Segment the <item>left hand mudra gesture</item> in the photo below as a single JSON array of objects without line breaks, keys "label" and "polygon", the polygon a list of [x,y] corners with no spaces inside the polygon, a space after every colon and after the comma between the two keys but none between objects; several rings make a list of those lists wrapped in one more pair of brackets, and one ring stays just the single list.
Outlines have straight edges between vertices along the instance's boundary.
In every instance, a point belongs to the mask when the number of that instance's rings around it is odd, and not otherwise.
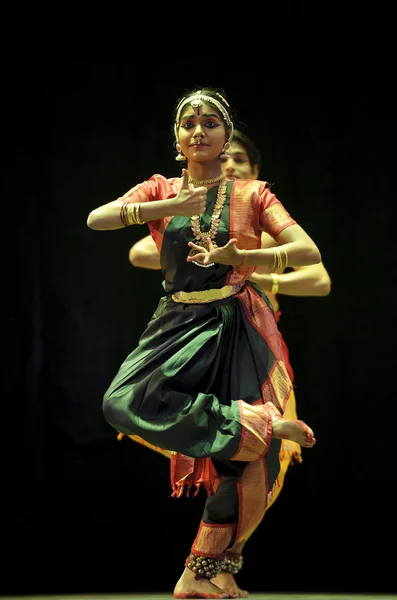
[{"label": "left hand mudra gesture", "polygon": [[197,252],[194,256],[187,255],[187,261],[190,262],[194,261],[202,263],[204,265],[215,262],[215,263],[227,265],[238,266],[241,264],[244,254],[236,245],[237,239],[232,237],[225,246],[221,247],[215,246],[209,237],[207,240],[209,250],[202,246],[198,245],[193,242],[189,242],[188,245]]}]

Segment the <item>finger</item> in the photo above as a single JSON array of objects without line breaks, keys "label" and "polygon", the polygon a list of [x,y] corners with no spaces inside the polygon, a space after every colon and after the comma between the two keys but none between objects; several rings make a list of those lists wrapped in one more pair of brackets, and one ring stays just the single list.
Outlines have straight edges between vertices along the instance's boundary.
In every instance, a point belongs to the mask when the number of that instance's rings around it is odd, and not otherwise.
[{"label": "finger", "polygon": [[206,255],[207,254],[202,253],[198,253],[193,256],[190,256],[188,255],[186,260],[189,262],[194,261],[201,262],[205,259]]},{"label": "finger", "polygon": [[197,187],[199,188],[194,188],[194,192],[200,194],[202,194],[206,196],[208,191],[206,187]]},{"label": "finger", "polygon": [[182,182],[181,189],[189,189],[188,173],[187,169],[183,168],[182,171]]},{"label": "finger", "polygon": [[199,251],[201,252],[205,252],[205,248],[202,247],[192,242],[189,242],[188,245],[194,249]]},{"label": "finger", "polygon": [[237,241],[237,239],[236,238],[232,238],[227,242],[226,247],[230,247],[232,245],[236,245]]},{"label": "finger", "polygon": [[214,249],[214,246],[212,241],[211,238],[207,238],[208,246],[210,251]]}]

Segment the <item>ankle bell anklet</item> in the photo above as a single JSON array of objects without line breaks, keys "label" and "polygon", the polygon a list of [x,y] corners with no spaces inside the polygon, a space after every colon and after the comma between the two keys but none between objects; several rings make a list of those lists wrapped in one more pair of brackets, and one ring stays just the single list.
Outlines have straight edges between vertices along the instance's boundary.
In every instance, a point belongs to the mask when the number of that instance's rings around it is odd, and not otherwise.
[{"label": "ankle bell anklet", "polygon": [[222,567],[223,561],[222,561],[204,556],[192,554],[191,553],[186,561],[185,566],[193,571],[196,575],[196,579],[204,577],[210,579],[214,578],[222,571]]},{"label": "ankle bell anklet", "polygon": [[243,558],[241,555],[237,556],[233,556],[227,555],[223,561],[221,565],[222,571],[230,573],[235,575],[242,569],[243,563]]}]

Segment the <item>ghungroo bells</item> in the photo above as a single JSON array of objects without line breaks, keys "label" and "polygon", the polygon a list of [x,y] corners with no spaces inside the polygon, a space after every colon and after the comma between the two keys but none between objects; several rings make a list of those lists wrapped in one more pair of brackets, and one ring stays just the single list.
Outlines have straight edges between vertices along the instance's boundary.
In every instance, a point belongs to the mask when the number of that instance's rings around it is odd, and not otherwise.
[{"label": "ghungroo bells", "polygon": [[191,554],[188,559],[186,565],[190,569],[196,573],[196,576],[201,577],[205,577],[211,579],[217,576],[222,570],[222,562],[219,560],[199,555]]},{"label": "ghungroo bells", "polygon": [[223,572],[228,572],[235,575],[242,569],[243,563],[243,558],[241,555],[235,556],[226,555],[225,559],[221,562]]}]

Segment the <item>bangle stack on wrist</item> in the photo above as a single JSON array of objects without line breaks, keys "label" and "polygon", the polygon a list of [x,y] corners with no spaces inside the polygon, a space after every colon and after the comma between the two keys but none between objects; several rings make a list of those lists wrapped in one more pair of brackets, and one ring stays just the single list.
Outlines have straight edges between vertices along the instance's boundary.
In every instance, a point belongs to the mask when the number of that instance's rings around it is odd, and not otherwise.
[{"label": "bangle stack on wrist", "polygon": [[145,223],[140,217],[140,203],[134,203],[124,202],[120,209],[120,218],[124,226],[129,226],[137,224],[141,225]]},{"label": "bangle stack on wrist", "polygon": [[[288,253],[285,247],[280,248],[274,247],[272,249],[274,258],[272,267],[270,268],[276,268],[284,270],[288,265]],[[284,254],[284,258],[281,253],[282,251]]]}]

